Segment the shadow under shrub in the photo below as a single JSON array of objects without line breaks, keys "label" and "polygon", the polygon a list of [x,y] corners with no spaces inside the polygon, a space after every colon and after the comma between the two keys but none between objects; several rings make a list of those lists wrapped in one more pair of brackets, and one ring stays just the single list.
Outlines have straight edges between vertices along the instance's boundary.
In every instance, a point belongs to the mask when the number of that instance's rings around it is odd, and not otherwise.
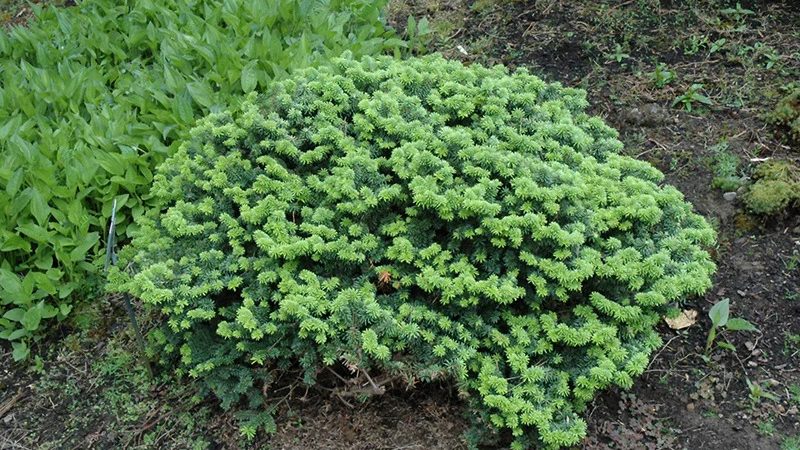
[{"label": "shadow under shrub", "polygon": [[629,388],[661,341],[653,328],[672,304],[709,288],[714,265],[701,246],[714,244],[714,232],[673,187],[659,185],[663,174],[648,164],[617,154],[622,146],[615,131],[586,113],[585,92],[546,83],[522,70],[510,74],[502,67],[467,66],[435,56],[403,61],[390,59],[336,60],[333,67],[303,71],[275,84],[260,97],[251,96],[239,109],[200,120],[187,142],[158,169],[152,192],[163,208],[148,215],[130,246],[122,252],[120,266],[131,270],[111,274],[110,289],[131,293],[162,314],[165,325],[156,335],[167,354],[179,355],[178,372],[204,380],[226,406],[247,398],[253,408],[263,402],[262,386],[272,368],[301,366],[310,385],[324,368],[339,363],[356,370],[404,377],[407,381],[454,379],[474,409],[476,423],[485,430],[511,430],[515,448],[564,446],[579,442],[587,427],[579,415],[597,391],[613,384]]}]

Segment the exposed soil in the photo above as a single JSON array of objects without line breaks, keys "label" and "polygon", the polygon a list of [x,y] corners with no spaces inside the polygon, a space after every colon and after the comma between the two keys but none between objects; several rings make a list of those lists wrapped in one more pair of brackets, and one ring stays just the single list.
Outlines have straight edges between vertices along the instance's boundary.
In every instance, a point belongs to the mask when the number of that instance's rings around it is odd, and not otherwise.
[{"label": "exposed soil", "polygon": [[[726,201],[722,191],[712,188],[714,147],[722,141],[741,162],[744,176],[765,157],[798,160],[800,150],[783,143],[763,120],[785,84],[800,80],[800,4],[793,1],[743,1],[737,11],[735,1],[625,1],[557,0],[519,1],[393,0],[389,20],[401,31],[409,15],[429,18],[433,32],[426,48],[464,61],[525,67],[547,79],[587,89],[594,111],[619,130],[628,154],[650,161],[718,228],[719,244],[713,251],[718,267],[714,286],[704,297],[687,301],[683,308],[699,311],[697,323],[679,332],[662,325],[663,347],[631,391],[610,390],[599,396],[586,413],[590,432],[581,449],[798,449],[800,441],[800,389],[800,217],[795,209],[771,218],[749,216],[738,198]],[[12,365],[10,354],[0,354],[0,448],[260,448],[293,449],[465,449],[465,407],[448,386],[428,386],[409,391],[398,389],[350,406],[335,397],[318,393],[293,395],[280,405],[275,436],[259,436],[247,445],[237,433],[234,412],[222,412],[213,402],[193,399],[191,383],[169,387],[162,381],[149,381],[146,370],[131,357],[136,342],[128,334],[123,310],[112,301],[104,300],[87,316],[105,318],[104,327],[86,327],[69,338],[54,336],[41,346],[44,371],[41,375]],[[756,324],[758,332],[725,333],[717,340],[731,344],[735,350],[716,347],[706,356],[709,308],[724,297],[731,300],[731,314]],[[700,83],[712,103],[687,112],[671,103],[693,83]],[[658,89],[650,78],[658,62],[677,73],[677,79]],[[711,52],[713,43],[726,39],[722,49]],[[504,448],[502,440],[485,448]]]}]

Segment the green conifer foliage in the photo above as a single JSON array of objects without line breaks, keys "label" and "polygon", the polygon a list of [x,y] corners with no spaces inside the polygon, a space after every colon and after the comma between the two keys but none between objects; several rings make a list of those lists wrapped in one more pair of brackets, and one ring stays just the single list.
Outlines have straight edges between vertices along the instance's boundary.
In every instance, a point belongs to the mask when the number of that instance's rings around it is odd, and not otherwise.
[{"label": "green conifer foliage", "polygon": [[112,274],[111,289],[131,293],[158,310],[167,325],[157,334],[167,353],[180,355],[180,371],[205,380],[226,406],[245,397],[255,406],[260,401],[258,385],[269,377],[266,367],[302,366],[309,384],[323,367],[340,362],[366,370],[400,374],[410,380],[455,379],[485,427],[512,431],[515,448],[564,446],[579,443],[587,427],[579,415],[598,390],[614,385],[630,387],[661,340],[653,328],[672,303],[707,290],[715,267],[703,246],[714,244],[714,232],[673,187],[660,185],[663,175],[649,164],[619,155],[618,133],[587,113],[585,92],[546,83],[525,71],[470,66],[433,56],[410,60],[341,58],[330,68],[304,70],[229,113],[213,114],[198,123],[189,140],[157,170],[153,191],[163,208],[147,217],[119,264],[131,270]]}]

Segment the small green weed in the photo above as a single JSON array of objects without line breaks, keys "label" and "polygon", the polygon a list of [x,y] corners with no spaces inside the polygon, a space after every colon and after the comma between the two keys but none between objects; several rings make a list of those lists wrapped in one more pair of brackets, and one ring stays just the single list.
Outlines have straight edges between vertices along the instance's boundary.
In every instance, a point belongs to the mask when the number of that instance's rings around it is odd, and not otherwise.
[{"label": "small green weed", "polygon": [[[712,322],[712,326],[709,332],[706,344],[705,352],[707,357],[711,350],[720,330],[724,328],[725,331],[757,331],[757,328],[748,321],[741,318],[730,317],[729,303],[729,299],[726,298],[713,305],[708,314]],[[731,344],[726,342],[718,343],[720,347],[735,350]]]},{"label": "small green weed", "polygon": [[672,104],[673,107],[681,104],[684,109],[688,112],[692,112],[695,104],[697,103],[705,105],[709,105],[713,104],[712,100],[700,92],[703,90],[704,84],[694,83],[688,88],[686,92],[675,99]]},{"label": "small green weed", "polygon": [[755,12],[747,8],[743,8],[739,2],[737,2],[735,8],[727,8],[720,10],[720,13],[730,19],[739,24],[743,24],[746,18],[755,14]]},{"label": "small green weed", "polygon": [[785,263],[785,267],[787,271],[792,271],[800,267],[800,255],[796,254],[794,254],[787,259]]},{"label": "small green weed", "polygon": [[405,32],[405,38],[408,43],[408,47],[413,54],[424,54],[431,41],[432,37],[428,19],[424,17],[418,21],[412,16],[408,16]]},{"label": "small green weed", "polygon": [[716,411],[712,409],[706,409],[701,412],[701,416],[705,418],[714,418],[718,417],[719,413]]},{"label": "small green weed", "polygon": [[705,47],[709,44],[709,40],[707,36],[703,35],[692,35],[687,41],[684,47],[684,52],[687,56],[691,56],[695,55],[701,51]]},{"label": "small green weed", "polygon": [[781,450],[800,450],[800,436],[787,436],[783,441],[781,445]]},{"label": "small green weed", "polygon": [[654,72],[652,73],[651,78],[655,87],[660,89],[671,83],[676,80],[676,75],[674,70],[670,70],[666,64],[662,63],[657,63]]},{"label": "small green weed", "polygon": [[729,144],[724,140],[709,149],[712,154],[711,168],[714,175],[712,182],[712,187],[726,192],[735,191],[745,183],[745,179],[740,174],[740,162],[739,157],[729,151]]},{"label": "small green weed", "polygon": [[773,401],[778,401],[778,396],[773,393],[767,389],[766,384],[752,382],[747,378],[746,381],[749,391],[748,397],[750,400],[753,407],[764,399],[767,399]]},{"label": "small green weed", "polygon": [[621,63],[626,60],[630,58],[630,54],[624,52],[622,46],[616,43],[614,51],[615,52],[606,54],[606,61],[613,61],[619,63]]},{"label": "small green weed", "polygon": [[721,38],[711,43],[709,50],[709,56],[714,54],[723,49],[726,43],[727,43],[727,39],[723,38]]},{"label": "small green weed", "polygon": [[788,386],[788,388],[790,399],[793,403],[800,405],[800,384],[792,384]]},{"label": "small green weed", "polygon": [[791,333],[787,331],[788,332],[784,332],[784,340],[783,351],[784,355],[790,355],[796,353],[800,347],[800,334]]},{"label": "small green weed", "polygon": [[756,426],[758,431],[761,435],[768,436],[773,436],[776,430],[775,425],[773,420],[767,419],[768,420],[759,421]]},{"label": "small green weed", "polygon": [[761,43],[756,43],[753,47],[754,53],[753,57],[759,64],[763,64],[764,68],[768,70],[773,69],[781,60],[781,55],[771,46]]}]

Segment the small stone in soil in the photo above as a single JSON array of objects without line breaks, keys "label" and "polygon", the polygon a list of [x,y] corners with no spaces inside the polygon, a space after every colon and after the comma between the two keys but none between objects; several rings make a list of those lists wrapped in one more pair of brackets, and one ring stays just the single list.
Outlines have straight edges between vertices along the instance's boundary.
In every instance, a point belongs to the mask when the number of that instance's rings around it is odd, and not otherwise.
[{"label": "small stone in soil", "polygon": [[731,202],[735,200],[736,200],[738,194],[735,192],[727,192],[723,194],[724,201],[725,200]]}]

